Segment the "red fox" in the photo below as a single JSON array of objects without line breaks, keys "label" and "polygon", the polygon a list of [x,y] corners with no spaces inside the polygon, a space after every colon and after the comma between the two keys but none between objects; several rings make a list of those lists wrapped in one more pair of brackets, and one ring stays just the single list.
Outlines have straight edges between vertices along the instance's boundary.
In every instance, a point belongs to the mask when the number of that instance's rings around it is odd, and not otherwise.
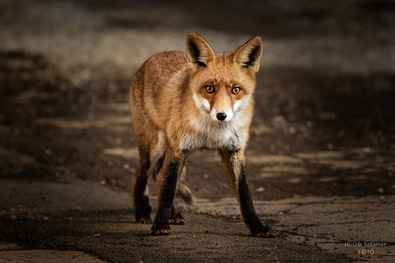
[{"label": "red fox", "polygon": [[254,105],[253,97],[256,83],[255,76],[259,69],[263,46],[261,38],[257,36],[252,38],[234,52],[224,53],[216,53],[205,39],[193,31],[187,35],[186,52],[172,51],[158,53],[149,58],[137,71],[132,82],[130,93],[130,108],[139,150],[140,162],[133,179],[131,196],[133,200],[136,220],[141,223],[151,223],[149,198],[146,191],[148,177],[158,174],[157,183],[158,206],[151,230],[152,235],[170,235],[170,223],[182,224],[186,221],[173,205],[173,199],[176,191],[190,203],[192,195],[181,178],[185,172],[185,164],[188,154],[195,149],[209,149],[218,151],[222,159],[222,164],[239,203],[244,221],[253,236],[271,237],[276,234],[269,226],[262,224],[255,210],[247,182],[245,171],[246,162],[245,149],[248,140]]}]

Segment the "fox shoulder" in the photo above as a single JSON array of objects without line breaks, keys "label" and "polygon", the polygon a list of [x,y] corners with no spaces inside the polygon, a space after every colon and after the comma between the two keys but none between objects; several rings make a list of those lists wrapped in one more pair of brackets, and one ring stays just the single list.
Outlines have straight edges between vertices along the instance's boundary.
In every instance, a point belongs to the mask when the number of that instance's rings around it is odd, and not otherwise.
[{"label": "fox shoulder", "polygon": [[151,97],[152,96],[157,97],[163,94],[163,89],[176,73],[186,68],[187,68],[187,57],[185,53],[180,51],[167,51],[154,54],[143,63],[137,71],[132,82],[131,97],[132,102],[136,104],[141,103],[137,100],[143,100],[143,97],[147,96]]},{"label": "fox shoulder", "polygon": [[152,56],[142,65],[138,71],[141,71],[141,73],[144,73],[145,82],[152,83],[161,83],[162,85],[172,76],[178,71],[186,67],[187,65],[187,57],[185,53],[180,51],[167,51],[163,52],[157,53]]}]

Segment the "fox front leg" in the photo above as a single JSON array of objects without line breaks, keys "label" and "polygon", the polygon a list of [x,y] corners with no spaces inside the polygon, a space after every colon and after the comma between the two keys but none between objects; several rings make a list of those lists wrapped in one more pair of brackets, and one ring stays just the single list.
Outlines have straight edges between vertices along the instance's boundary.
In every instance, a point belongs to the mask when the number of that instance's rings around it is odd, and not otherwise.
[{"label": "fox front leg", "polygon": [[239,150],[235,150],[221,149],[220,152],[222,158],[222,162],[225,171],[228,177],[229,181],[233,188],[237,199],[239,203],[244,221],[253,236],[268,237],[275,237],[275,231],[268,226],[263,224],[256,213],[255,207],[254,207],[251,194],[248,185],[245,172],[245,153],[243,149]]},{"label": "fox front leg", "polygon": [[183,154],[174,154],[167,150],[165,157],[161,173],[160,173],[158,178],[157,185],[158,204],[157,211],[151,231],[151,235],[170,235],[170,229],[169,222],[172,210],[172,205],[177,186],[177,182],[184,163],[186,156]]}]

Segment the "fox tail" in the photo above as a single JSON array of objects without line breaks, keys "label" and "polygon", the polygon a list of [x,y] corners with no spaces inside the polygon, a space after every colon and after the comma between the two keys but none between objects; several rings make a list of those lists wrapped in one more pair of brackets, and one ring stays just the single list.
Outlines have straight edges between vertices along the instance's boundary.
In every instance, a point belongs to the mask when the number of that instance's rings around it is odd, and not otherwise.
[{"label": "fox tail", "polygon": [[193,197],[189,188],[186,184],[185,181],[181,180],[178,183],[176,193],[177,196],[181,198],[182,201],[189,205],[192,205],[193,203]]}]

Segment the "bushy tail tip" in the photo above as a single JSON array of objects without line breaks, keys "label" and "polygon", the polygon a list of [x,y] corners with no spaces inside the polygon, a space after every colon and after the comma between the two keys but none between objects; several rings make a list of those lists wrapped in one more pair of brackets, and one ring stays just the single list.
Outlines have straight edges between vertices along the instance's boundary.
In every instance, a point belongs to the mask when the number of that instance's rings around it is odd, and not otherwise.
[{"label": "bushy tail tip", "polygon": [[193,203],[193,197],[189,188],[184,182],[179,181],[178,184],[177,188],[176,195],[180,197],[182,201],[189,205],[192,205]]}]

